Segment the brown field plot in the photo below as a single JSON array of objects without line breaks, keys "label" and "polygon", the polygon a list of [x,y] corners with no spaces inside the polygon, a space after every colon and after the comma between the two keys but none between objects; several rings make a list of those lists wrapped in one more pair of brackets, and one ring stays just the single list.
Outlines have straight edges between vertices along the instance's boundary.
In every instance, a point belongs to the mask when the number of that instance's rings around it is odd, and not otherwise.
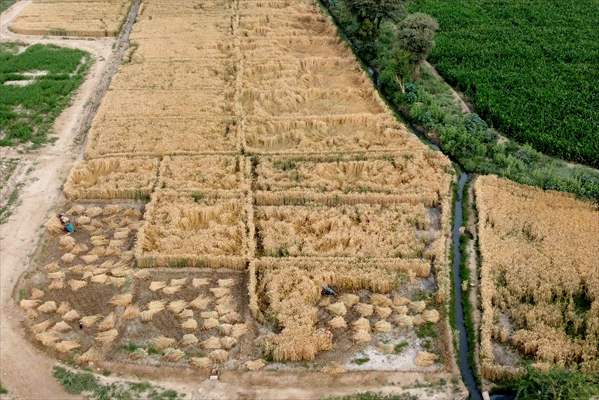
[{"label": "brown field plot", "polygon": [[28,35],[88,36],[92,37],[117,36],[129,10],[131,0],[91,0],[86,1],[60,0],[33,0],[10,26],[10,30],[16,33]]},{"label": "brown field plot", "polygon": [[483,315],[481,341],[481,359],[484,373],[490,378],[497,378],[514,371],[518,363],[506,355],[515,350],[519,357],[531,357],[541,365],[556,364],[569,367],[577,367],[590,372],[599,372],[599,259],[596,254],[599,247],[599,210],[596,206],[556,192],[545,192],[490,176],[477,178],[475,190],[479,218],[478,227],[480,241]]}]

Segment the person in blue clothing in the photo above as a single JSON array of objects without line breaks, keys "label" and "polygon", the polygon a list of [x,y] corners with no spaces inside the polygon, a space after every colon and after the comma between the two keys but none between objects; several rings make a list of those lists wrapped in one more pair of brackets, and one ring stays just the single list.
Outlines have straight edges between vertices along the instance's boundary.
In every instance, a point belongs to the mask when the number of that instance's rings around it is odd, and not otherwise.
[{"label": "person in blue clothing", "polygon": [[58,217],[61,222],[63,226],[64,231],[69,235],[75,232],[75,227],[73,223],[71,223],[69,218],[63,214],[59,214]]}]

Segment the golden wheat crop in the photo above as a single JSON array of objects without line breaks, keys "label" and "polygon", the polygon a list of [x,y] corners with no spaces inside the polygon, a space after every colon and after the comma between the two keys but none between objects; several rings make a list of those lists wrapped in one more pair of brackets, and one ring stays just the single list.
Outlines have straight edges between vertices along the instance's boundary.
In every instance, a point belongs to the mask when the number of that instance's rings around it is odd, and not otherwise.
[{"label": "golden wheat crop", "polygon": [[346,256],[369,257],[422,257],[425,249],[434,237],[418,233],[428,231],[431,226],[425,206],[405,204],[377,205],[358,204],[353,206],[342,205],[335,207],[317,206],[264,206],[256,208],[256,230],[263,254],[267,256]]},{"label": "golden wheat crop", "polygon": [[349,114],[342,116],[330,116],[303,118],[279,119],[256,119],[248,118],[245,128],[245,138],[246,146],[250,151],[258,153],[325,154],[351,152],[402,150],[414,146],[422,146],[416,140],[408,135],[404,128],[386,115],[358,114]]},{"label": "golden wheat crop", "polygon": [[35,0],[16,17],[9,29],[16,33],[28,35],[54,35],[99,37],[104,36],[117,36],[120,30],[131,4],[131,0],[111,0],[79,1],[63,0],[59,1]]},{"label": "golden wheat crop", "polygon": [[80,199],[137,199],[149,196],[154,188],[158,172],[158,160],[152,159],[106,158],[79,162],[71,171],[64,187],[66,197],[73,200]]},{"label": "golden wheat crop", "polygon": [[177,194],[173,192],[156,192],[152,197],[152,201],[147,205],[144,217],[145,222],[139,232],[136,247],[136,257],[139,266],[196,266],[244,268],[247,250],[247,241],[245,227],[245,210],[242,198],[202,198],[202,194]]},{"label": "golden wheat crop", "polygon": [[483,313],[481,355],[483,365],[491,378],[499,377],[501,368],[494,363],[493,340],[511,344],[524,355],[532,357],[539,362],[570,366],[578,366],[587,371],[599,370],[599,263],[597,252],[599,248],[599,210],[596,205],[577,200],[570,196],[520,185],[492,176],[478,177],[475,186],[476,202],[479,215],[478,227],[481,253],[482,303]]},{"label": "golden wheat crop", "polygon": [[160,178],[158,187],[161,189],[170,189],[180,191],[195,191],[199,192],[207,190],[210,191],[242,191],[246,189],[246,185],[245,181],[248,167],[245,159],[241,157],[208,156],[204,157],[165,157],[161,165],[160,172]]},{"label": "golden wheat crop", "polygon": [[351,157],[333,157],[317,159],[305,159],[298,157],[282,157],[262,158],[256,168],[255,190],[275,193],[283,191],[296,193],[296,197],[313,192],[334,194],[335,195],[363,193],[390,194],[400,194],[407,198],[412,197],[414,202],[422,202],[432,207],[435,202],[446,195],[447,189],[450,185],[451,176],[447,174],[452,168],[448,160],[439,153],[431,151],[414,151],[395,155],[386,155],[376,158],[365,159],[361,156]]}]

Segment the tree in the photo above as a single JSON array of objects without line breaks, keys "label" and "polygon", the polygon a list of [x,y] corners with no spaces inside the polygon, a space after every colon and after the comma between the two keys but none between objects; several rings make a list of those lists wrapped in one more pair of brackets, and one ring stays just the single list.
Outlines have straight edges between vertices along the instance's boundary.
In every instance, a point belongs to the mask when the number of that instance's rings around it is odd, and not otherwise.
[{"label": "tree", "polygon": [[405,15],[405,9],[404,0],[347,0],[346,3],[349,9],[357,18],[359,23],[369,20],[373,23],[377,31],[380,27],[381,22],[385,19],[390,19],[394,21],[397,21]]},{"label": "tree", "polygon": [[402,48],[394,48],[389,54],[387,60],[383,63],[383,67],[381,73],[381,85],[388,87],[393,91],[393,85],[397,84],[402,94],[406,94],[406,82],[410,80],[414,74],[414,65],[411,60],[411,53]]},{"label": "tree", "polygon": [[411,54],[411,61],[414,66],[414,73],[418,72],[420,64],[427,58],[434,46],[434,41],[435,33],[439,27],[437,21],[432,17],[423,13],[415,13],[407,16],[398,24],[398,43],[401,48],[407,51]]}]

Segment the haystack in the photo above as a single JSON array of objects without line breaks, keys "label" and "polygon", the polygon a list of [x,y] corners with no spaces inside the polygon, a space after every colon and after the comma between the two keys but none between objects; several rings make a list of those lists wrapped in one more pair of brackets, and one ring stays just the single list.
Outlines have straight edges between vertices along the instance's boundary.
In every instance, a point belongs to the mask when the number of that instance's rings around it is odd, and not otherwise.
[{"label": "haystack", "polygon": [[345,320],[342,316],[337,316],[332,319],[328,322],[329,326],[334,329],[342,329],[347,327],[347,324]]},{"label": "haystack", "polygon": [[190,360],[191,365],[197,368],[203,369],[207,369],[208,368],[212,365],[212,362],[210,358],[206,357],[192,357]]},{"label": "haystack", "polygon": [[342,316],[346,314],[347,310],[345,304],[342,302],[338,302],[328,306],[327,309],[330,313],[336,316]]},{"label": "haystack", "polygon": [[383,320],[376,322],[374,325],[374,331],[382,333],[390,332],[392,330],[392,326],[389,322]]},{"label": "haystack", "polygon": [[253,371],[259,370],[264,368],[266,366],[266,362],[261,359],[257,359],[259,360],[249,361],[245,362],[245,366],[248,370]]},{"label": "haystack", "polygon": [[225,337],[220,338],[221,345],[223,349],[229,350],[234,347],[237,343],[237,339],[236,339],[232,337],[225,336]]},{"label": "haystack", "polygon": [[219,338],[215,336],[212,336],[202,342],[202,348],[209,350],[212,349],[220,349],[221,347],[221,343]]},{"label": "haystack", "polygon": [[55,302],[53,301],[48,301],[44,303],[37,308],[37,311],[44,313],[49,313],[53,312],[57,310],[57,306]]},{"label": "haystack", "polygon": [[372,315],[374,310],[374,308],[372,305],[363,303],[359,303],[354,306],[354,310],[362,317],[367,317]]},{"label": "haystack", "polygon": [[378,317],[382,319],[384,319],[388,318],[391,314],[393,310],[389,307],[385,307],[377,306],[375,308],[375,312]]},{"label": "haystack", "polygon": [[213,351],[209,353],[209,357],[213,362],[222,363],[228,360],[228,352],[224,350],[220,349]]}]

